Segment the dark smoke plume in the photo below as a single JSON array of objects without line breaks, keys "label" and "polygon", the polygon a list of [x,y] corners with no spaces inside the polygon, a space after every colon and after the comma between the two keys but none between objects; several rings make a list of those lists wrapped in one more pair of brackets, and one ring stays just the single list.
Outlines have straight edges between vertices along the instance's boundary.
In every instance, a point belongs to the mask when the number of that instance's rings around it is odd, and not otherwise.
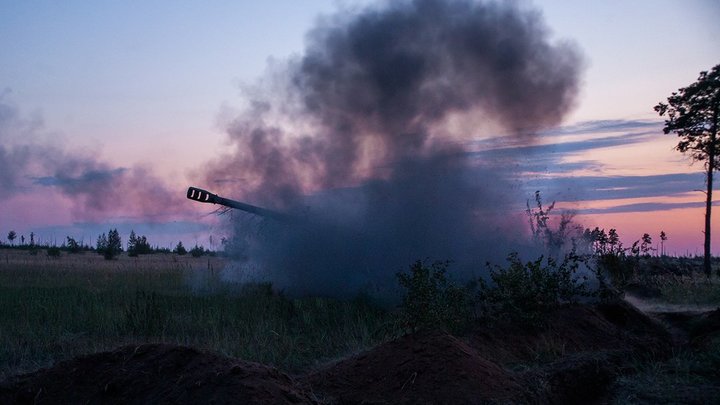
[{"label": "dark smoke plume", "polygon": [[123,168],[113,167],[87,153],[71,150],[50,139],[51,135],[43,133],[43,124],[40,118],[25,118],[9,100],[6,92],[0,95],[0,202],[39,187],[53,188],[69,198],[73,205],[74,215],[78,220],[106,219],[112,215],[123,215],[148,220],[159,220],[182,211],[186,205],[181,190],[172,190],[167,184],[151,174],[146,168]]},{"label": "dark smoke plume", "polygon": [[548,31],[537,12],[521,10],[511,3],[486,3],[470,1],[415,0],[393,2],[354,13],[342,12],[323,20],[308,34],[305,55],[282,66],[273,66],[266,78],[248,91],[252,103],[228,128],[234,152],[215,163],[207,179],[239,178],[241,182],[226,190],[231,196],[295,213],[305,220],[291,225],[245,219],[237,222],[235,238],[236,252],[247,260],[241,269],[245,277],[269,277],[278,287],[300,293],[310,292],[340,295],[367,289],[385,289],[393,283],[393,274],[418,258],[448,259],[455,262],[454,269],[465,274],[483,271],[483,263],[523,246],[523,219],[507,208],[524,200],[516,182],[522,170],[511,163],[472,161],[463,145],[485,134],[472,126],[479,120],[530,143],[533,132],[557,125],[573,104],[579,82],[580,56],[570,45],[550,43]]}]

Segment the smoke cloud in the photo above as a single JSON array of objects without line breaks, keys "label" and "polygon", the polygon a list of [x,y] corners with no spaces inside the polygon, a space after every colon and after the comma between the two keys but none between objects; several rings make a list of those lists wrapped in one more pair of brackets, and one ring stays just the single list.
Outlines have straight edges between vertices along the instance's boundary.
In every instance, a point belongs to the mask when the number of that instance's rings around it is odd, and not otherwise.
[{"label": "smoke cloud", "polygon": [[304,55],[272,67],[258,84],[245,90],[251,101],[248,107],[228,128],[232,150],[212,165],[207,175],[208,181],[239,177],[240,183],[218,182],[218,186],[233,197],[292,213],[301,220],[283,223],[240,215],[235,227],[234,249],[242,259],[236,277],[266,279],[288,292],[339,295],[388,290],[394,285],[394,274],[415,260],[427,258],[454,261],[453,270],[463,275],[482,273],[485,261],[503,258],[511,250],[525,247],[525,219],[507,208],[525,200],[517,183],[522,171],[513,161],[474,161],[464,146],[490,128],[531,143],[534,132],[557,125],[575,101],[581,67],[580,54],[568,43],[553,43],[539,13],[509,3],[427,0],[397,1],[356,12],[343,11],[323,19],[309,32]]},{"label": "smoke cloud", "polygon": [[153,175],[149,169],[140,167],[129,168],[113,167],[87,153],[70,149],[52,141],[53,134],[44,133],[42,119],[36,116],[27,118],[8,100],[8,92],[0,93],[0,169],[0,201],[8,199],[37,187],[48,187],[59,191],[72,202],[75,217],[81,220],[104,219],[114,214],[148,220],[158,220],[182,211],[186,206],[181,189],[175,190]]}]

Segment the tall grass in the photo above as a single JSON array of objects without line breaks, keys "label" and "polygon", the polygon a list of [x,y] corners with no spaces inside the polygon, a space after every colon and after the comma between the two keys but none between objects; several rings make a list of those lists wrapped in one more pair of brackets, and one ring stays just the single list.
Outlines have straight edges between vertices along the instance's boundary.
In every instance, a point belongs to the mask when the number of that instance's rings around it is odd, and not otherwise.
[{"label": "tall grass", "polygon": [[[0,378],[51,364],[77,355],[110,349],[122,344],[141,342],[163,342],[196,346],[248,360],[272,364],[291,373],[331,359],[370,347],[396,333],[392,315],[362,299],[343,301],[321,298],[292,299],[273,292],[269,285],[242,286],[223,283],[218,275],[224,264],[220,258],[181,258],[172,254],[144,256],[137,258],[122,257],[116,261],[105,261],[99,255],[87,254],[49,258],[41,254],[34,256],[22,251],[0,252]],[[199,279],[205,288],[197,289]]]}]

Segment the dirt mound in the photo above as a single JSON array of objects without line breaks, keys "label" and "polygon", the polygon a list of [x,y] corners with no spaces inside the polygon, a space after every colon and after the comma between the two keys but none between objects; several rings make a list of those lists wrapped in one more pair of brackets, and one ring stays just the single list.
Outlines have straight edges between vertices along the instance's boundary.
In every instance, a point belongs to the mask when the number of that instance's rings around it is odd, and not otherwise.
[{"label": "dirt mound", "polygon": [[613,333],[617,336],[621,336],[621,340],[626,342],[628,348],[639,354],[648,354],[659,355],[668,354],[671,350],[670,333],[658,322],[632,305],[625,301],[618,301],[610,303],[606,303],[596,306],[596,310],[602,318],[613,324],[617,328]]},{"label": "dirt mound", "polygon": [[628,284],[625,288],[625,293],[630,294],[637,297],[645,299],[653,299],[662,297],[662,292],[659,288],[647,285],[643,283],[638,282],[634,282]]},{"label": "dirt mound", "polygon": [[490,401],[505,402],[521,399],[524,395],[522,382],[503,368],[479,355],[474,349],[455,337],[437,331],[404,336],[362,354],[346,359],[308,376],[306,380],[315,390],[325,392],[331,401],[347,404],[369,403],[454,403],[486,403]]},{"label": "dirt mound", "polygon": [[702,314],[697,322],[689,330],[691,339],[696,343],[709,341],[720,336],[720,308],[713,311]]},{"label": "dirt mound", "polygon": [[537,387],[535,403],[545,402],[550,404],[561,403],[595,403],[605,396],[610,386],[617,376],[618,371],[617,366],[621,357],[611,352],[584,352],[563,357],[559,360],[541,367],[528,373],[528,379]]},{"label": "dirt mound", "polygon": [[502,325],[494,327],[479,326],[472,334],[468,343],[481,355],[500,364],[509,365],[520,363],[549,363],[568,355],[586,352],[607,352],[662,355],[670,352],[671,348],[669,333],[660,325],[624,301],[595,305],[578,305],[561,308],[549,315],[546,326],[538,329],[526,328],[519,325]]},{"label": "dirt mound", "polygon": [[[628,363],[646,356],[658,359],[671,352],[670,335],[657,323],[627,303],[618,302],[610,304],[570,306],[549,314],[545,328],[536,329],[513,325],[480,326],[463,340],[439,331],[425,332],[404,336],[306,375],[297,381],[273,368],[259,364],[232,359],[186,347],[153,344],[123,347],[114,351],[73,359],[51,368],[12,378],[0,384],[0,403],[315,403],[315,394],[331,403],[355,404],[360,403],[569,403],[598,401],[605,397],[616,378],[630,368]],[[705,315],[702,322],[694,324],[697,336],[715,335],[720,328],[720,310]]]},{"label": "dirt mound", "polygon": [[286,404],[315,403],[312,398],[291,378],[273,368],[255,363],[231,359],[186,347],[158,344],[124,346],[112,352],[99,353],[63,362],[51,368],[12,378],[0,383],[0,403],[8,404],[15,403],[72,403],[105,404],[162,403],[185,404],[208,403]]},{"label": "dirt mound", "polygon": [[600,400],[629,361],[643,355],[661,356],[671,351],[669,335],[660,325],[626,303],[617,302],[594,306],[580,305],[563,308],[549,315],[546,327],[538,329],[509,325],[490,327],[481,324],[465,341],[440,332],[422,333],[406,336],[380,346],[370,351],[339,362],[307,376],[305,380],[315,391],[327,394],[329,400],[341,403],[482,403],[491,402],[574,403]]},{"label": "dirt mound", "polygon": [[670,354],[672,348],[669,335],[660,325],[627,303],[620,301],[592,306],[580,305],[562,308],[548,315],[546,326],[542,328],[524,328],[518,325],[500,325],[493,327],[479,326],[470,337],[469,343],[481,356],[518,373],[533,392],[533,403],[587,403],[601,400],[615,379],[628,367],[628,361],[646,356],[661,358]]}]

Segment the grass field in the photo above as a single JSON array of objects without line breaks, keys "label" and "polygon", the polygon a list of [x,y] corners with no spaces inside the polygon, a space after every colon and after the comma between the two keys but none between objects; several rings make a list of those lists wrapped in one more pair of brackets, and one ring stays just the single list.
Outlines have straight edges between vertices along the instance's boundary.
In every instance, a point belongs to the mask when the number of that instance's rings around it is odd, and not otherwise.
[{"label": "grass field", "polygon": [[47,257],[43,251],[33,257],[26,251],[1,249],[0,257],[0,378],[49,365],[56,361],[136,342],[161,342],[189,345],[272,365],[291,372],[368,348],[396,334],[392,315],[364,300],[343,301],[321,298],[292,299],[273,293],[269,285],[241,286],[222,282],[219,277],[225,261],[217,257],[195,258],[170,254],[156,254],[132,258],[123,255],[116,260],[108,261],[94,253],[64,254],[58,258]]}]

